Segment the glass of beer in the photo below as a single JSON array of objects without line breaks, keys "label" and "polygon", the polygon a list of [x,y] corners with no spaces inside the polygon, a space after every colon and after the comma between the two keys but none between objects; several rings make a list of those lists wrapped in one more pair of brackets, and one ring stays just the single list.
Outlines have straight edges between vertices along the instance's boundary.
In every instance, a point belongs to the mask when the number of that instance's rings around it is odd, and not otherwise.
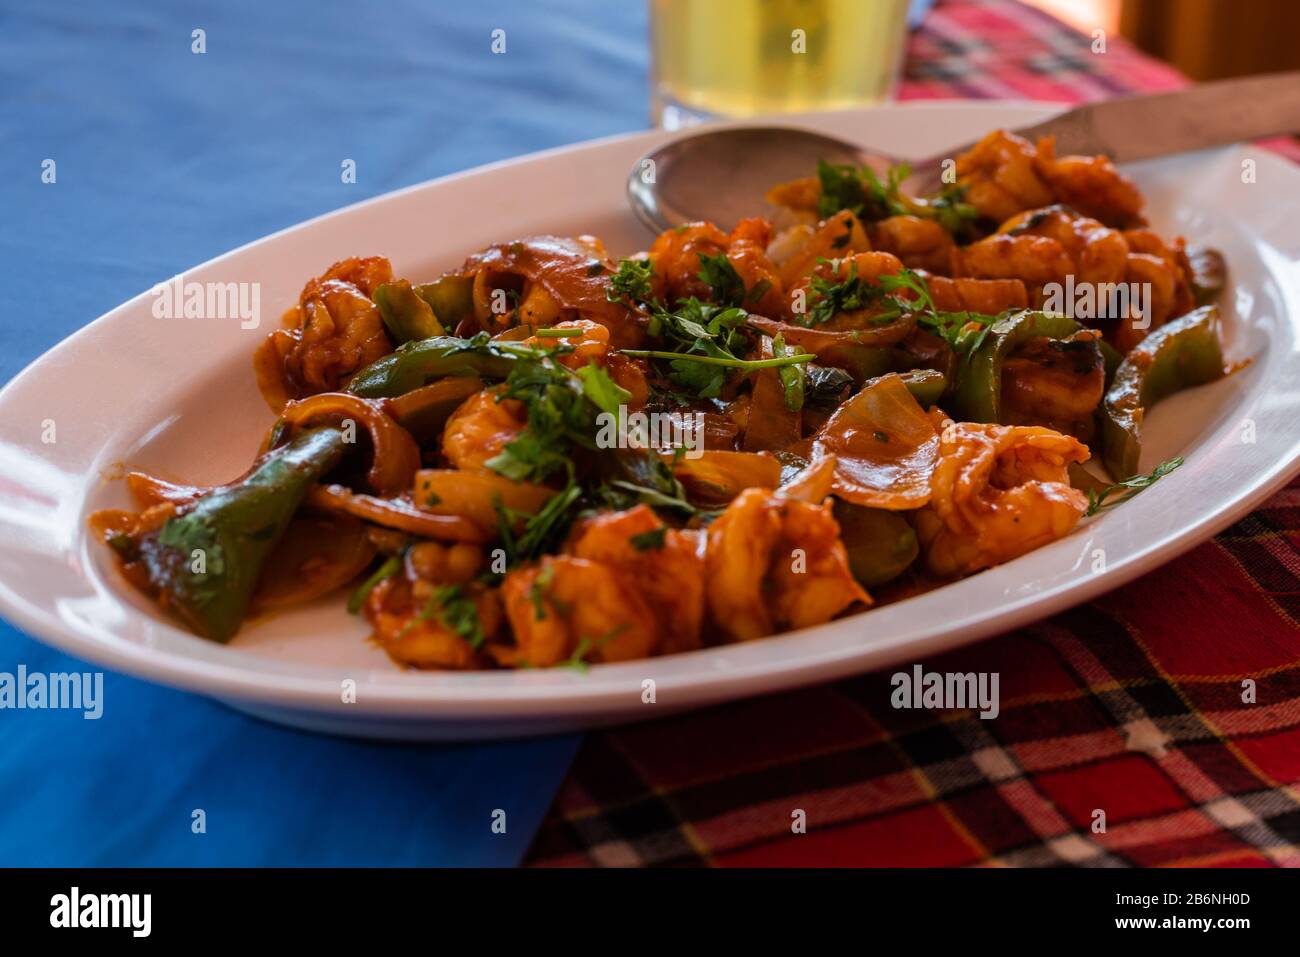
[{"label": "glass of beer", "polygon": [[892,95],[898,79],[905,43],[908,0],[650,0],[652,58],[652,112],[654,123],[671,130],[716,118],[733,118],[772,113],[844,108],[876,103]]}]

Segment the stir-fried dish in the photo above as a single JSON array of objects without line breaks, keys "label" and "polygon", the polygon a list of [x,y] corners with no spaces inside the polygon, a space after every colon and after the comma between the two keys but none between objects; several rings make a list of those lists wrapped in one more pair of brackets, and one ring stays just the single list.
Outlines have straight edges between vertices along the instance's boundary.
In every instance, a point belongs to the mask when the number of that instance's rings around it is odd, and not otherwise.
[{"label": "stir-fried dish", "polygon": [[[1125,500],[1179,464],[1176,459],[1138,476],[1144,411],[1168,394],[1224,375],[1214,297],[1224,283],[1221,257],[1147,229],[1137,189],[1106,158],[1055,157],[1052,145],[995,131],[955,162],[955,180],[934,197],[911,197],[902,187],[908,171],[831,166],[768,193],[776,216],[743,220],[729,232],[704,221],[664,231],[645,253],[614,261],[595,237],[536,236],[492,245],[432,282],[396,275],[384,257],[347,258],[313,279],[254,357],[259,385],[277,415],[249,472],[222,487],[183,486],[138,472],[126,477],[140,510],[99,512],[92,519],[131,582],[202,637],[226,642],[248,618],[350,588],[348,611],[365,617],[376,643],[402,665],[440,669],[575,666],[681,652],[814,626],[968,576],[1062,538],[1086,515]],[[1079,467],[1098,457],[1113,485]]]}]

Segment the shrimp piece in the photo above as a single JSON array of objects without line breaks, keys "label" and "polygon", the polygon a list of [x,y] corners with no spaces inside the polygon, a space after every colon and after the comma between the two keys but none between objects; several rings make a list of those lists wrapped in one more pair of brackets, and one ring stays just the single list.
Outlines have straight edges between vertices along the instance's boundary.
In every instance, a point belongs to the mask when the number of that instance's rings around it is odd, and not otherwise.
[{"label": "shrimp piece", "polygon": [[1040,236],[997,233],[954,252],[954,274],[958,276],[987,279],[1020,279],[1029,287],[1040,287],[1051,282],[1063,283],[1066,276],[1075,272],[1075,264],[1066,249],[1057,239]]},{"label": "shrimp piece", "polygon": [[557,323],[553,328],[581,330],[581,336],[561,340],[551,337],[531,336],[522,343],[537,348],[550,348],[563,341],[574,351],[556,355],[555,359],[559,364],[574,369],[593,363],[605,369],[615,382],[632,394],[627,404],[632,408],[641,408],[650,395],[645,363],[611,349],[609,328],[591,320],[577,319]]},{"label": "shrimp piece", "polygon": [[1123,279],[1126,259],[1130,250],[1124,235],[1094,219],[1076,214],[1059,205],[1025,212],[1008,219],[998,230],[999,234],[1041,236],[1058,241],[1071,260],[1076,283],[1092,283],[1117,282]]},{"label": "shrimp piece", "polygon": [[894,254],[909,268],[926,270],[931,273],[942,274],[949,270],[955,243],[950,233],[936,221],[909,215],[891,216],[872,225],[869,231],[873,247]]},{"label": "shrimp piece", "polygon": [[1002,129],[988,134],[968,151],[957,157],[955,169],[959,184],[965,187],[965,201],[976,207],[982,216],[1000,223],[1022,210],[1045,206],[1053,202],[1053,194],[1038,173],[1036,166],[1037,152],[1031,143]]},{"label": "shrimp piece", "polygon": [[471,293],[474,316],[481,329],[498,334],[517,325],[544,327],[557,323],[563,316],[563,308],[542,284],[513,271],[483,267],[474,275]]},{"label": "shrimp piece", "polygon": [[820,177],[805,177],[780,184],[769,189],[765,195],[766,201],[772,205],[800,212],[816,212],[822,193]]},{"label": "shrimp piece", "polygon": [[1164,262],[1158,257],[1143,253],[1128,256],[1126,279],[1131,283],[1137,284],[1146,289],[1149,297],[1144,310],[1140,310],[1135,304],[1131,304],[1128,315],[1120,317],[1120,322],[1115,332],[1116,347],[1123,353],[1127,353],[1153,329],[1167,320],[1173,309],[1177,292],[1176,278]]},{"label": "shrimp piece", "polygon": [[1039,424],[1086,439],[1094,429],[1093,414],[1103,395],[1105,377],[1104,360],[1098,344],[1100,332],[1090,329],[1082,329],[1065,339],[1036,337],[1023,344],[1004,361],[1001,380],[1001,399],[1008,424]]},{"label": "shrimp piece", "polygon": [[932,301],[937,309],[951,312],[968,311],[996,315],[1006,310],[1026,308],[1028,304],[1028,294],[1024,284],[1020,279],[989,279],[953,278],[941,276],[928,276],[927,283]]},{"label": "shrimp piece", "polygon": [[405,565],[408,577],[439,585],[458,585],[470,583],[486,566],[486,558],[483,549],[479,546],[463,542],[447,543],[432,541],[422,541],[409,547],[406,552]]},{"label": "shrimp piece", "polygon": [[796,255],[816,232],[816,227],[815,223],[798,223],[778,231],[766,250],[767,257],[780,271],[788,261]]},{"label": "shrimp piece", "polygon": [[731,640],[752,640],[786,629],[803,628],[828,621],[856,601],[871,604],[870,596],[854,581],[830,506],[790,500],[754,487],[743,491],[708,529],[705,561],[707,606],[714,626]]},{"label": "shrimp piece", "polygon": [[[793,319],[807,312],[814,302],[811,291],[814,278],[831,281],[844,281],[853,276],[870,285],[877,286],[882,275],[896,275],[904,268],[902,262],[892,252],[868,251],[818,263],[811,274],[797,281],[788,292],[779,315]],[[822,327],[829,329],[856,328],[872,312],[879,309],[866,308],[838,314]]]},{"label": "shrimp piece", "polygon": [[691,297],[708,299],[713,291],[699,276],[701,255],[714,256],[725,252],[729,243],[728,235],[711,223],[697,222],[664,231],[656,238],[649,252],[650,259],[654,262],[656,277],[662,282],[666,299],[670,302]]},{"label": "shrimp piece", "polygon": [[[363,611],[372,628],[373,638],[396,662],[424,669],[462,670],[480,667],[484,661],[479,652],[467,638],[453,629],[444,619],[435,586],[424,580],[409,582],[402,574],[379,582],[367,598]],[[465,593],[474,605],[478,625],[484,640],[496,634],[504,620],[494,592],[475,586],[468,586]]]},{"label": "shrimp piece", "polygon": [[584,522],[575,533],[568,551],[576,557],[599,563],[618,572],[638,589],[651,609],[658,626],[657,647],[662,654],[698,649],[701,645],[701,629],[704,611],[704,559],[700,548],[701,536],[698,532],[668,529],[648,506],[640,505],[626,511],[601,514]]},{"label": "shrimp piece", "polygon": [[782,289],[791,288],[798,280],[811,274],[817,266],[820,260],[851,256],[856,253],[870,250],[871,246],[863,225],[851,211],[843,210],[826,220],[812,233],[798,250],[786,256],[779,270]]},{"label": "shrimp piece", "polygon": [[949,422],[941,434],[939,462],[931,477],[931,500],[915,514],[915,525],[930,571],[945,578],[968,574],[1017,557],[1066,535],[1087,509],[1087,496],[1069,485],[1067,465],[1088,459],[1088,448],[1075,439],[1042,427]]},{"label": "shrimp piece", "polygon": [[1142,222],[1143,200],[1134,183],[1118,171],[1111,159],[1105,156],[1076,156],[1056,157],[1054,138],[1046,137],[1038,140],[1036,168],[1041,178],[1053,192],[1057,201],[1113,226],[1127,226]]},{"label": "shrimp piece", "polygon": [[[772,225],[763,218],[751,218],[740,221],[729,236],[711,223],[696,223],[666,231],[657,238],[650,251],[650,257],[655,263],[656,285],[661,284],[670,301],[693,297],[710,300],[714,297],[714,289],[700,277],[702,256],[724,255],[742,282],[746,293],[746,306],[757,312],[773,315],[780,305],[782,285],[776,268],[767,256],[766,249],[772,238]],[[756,289],[758,294],[748,301]]]},{"label": "shrimp piece", "polygon": [[1002,222],[1019,212],[1060,202],[1112,226],[1125,227],[1141,222],[1142,199],[1134,184],[1120,173],[1108,157],[1056,156],[1054,140],[1047,136],[1034,144],[1004,129],[989,134],[956,160],[958,183],[966,187],[965,199],[988,218]]},{"label": "shrimp piece", "polygon": [[[783,301],[781,280],[777,270],[765,251],[772,240],[773,230],[770,222],[763,218],[751,217],[740,221],[730,234],[727,258],[742,280],[747,293],[744,304],[751,312],[768,316],[778,315]],[[754,290],[762,290],[758,295],[754,295]]]},{"label": "shrimp piece", "polygon": [[[1185,253],[1183,240],[1179,238],[1169,245],[1149,229],[1134,229],[1123,232],[1130,250],[1126,280],[1130,282],[1152,282],[1153,295],[1150,325],[1157,326],[1170,319],[1183,315],[1195,307],[1195,298],[1192,289],[1192,270]],[[1158,271],[1166,275],[1157,278],[1153,275]]]},{"label": "shrimp piece", "polygon": [[604,662],[632,660],[650,656],[656,652],[656,620],[642,598],[623,575],[600,563],[564,555],[544,558],[539,565],[509,572],[502,585],[501,594],[514,636],[515,646],[494,646],[491,650],[499,663],[548,667],[570,659]]},{"label": "shrimp piece", "polygon": [[445,424],[442,439],[442,451],[450,463],[457,469],[472,470],[486,468],[486,462],[498,454],[509,444],[516,439],[526,426],[526,415],[523,404],[511,399],[499,399],[501,387],[483,390],[469,397],[452,413]]},{"label": "shrimp piece", "polygon": [[1077,215],[1060,207],[1053,206],[1024,212],[1010,217],[995,234],[954,252],[952,259],[956,275],[992,279],[1020,278],[1037,299],[1041,299],[1041,288],[1048,283],[1066,284],[1067,277],[1073,276],[1077,284],[1119,283],[1124,277],[1129,247],[1123,235],[1093,219]]},{"label": "shrimp piece", "polygon": [[347,376],[392,351],[379,311],[371,298],[374,289],[393,278],[390,263],[382,257],[344,259],[305,285],[297,306],[284,315],[286,328],[274,331],[258,350],[259,381],[269,399],[288,399],[337,390]]}]

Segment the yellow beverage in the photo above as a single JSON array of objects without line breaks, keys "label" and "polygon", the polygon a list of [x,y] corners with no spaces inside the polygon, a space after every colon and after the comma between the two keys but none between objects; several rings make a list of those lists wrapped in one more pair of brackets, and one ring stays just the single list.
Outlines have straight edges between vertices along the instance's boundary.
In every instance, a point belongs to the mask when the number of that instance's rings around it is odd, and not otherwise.
[{"label": "yellow beverage", "polygon": [[739,117],[769,113],[842,108],[881,101],[893,93],[903,51],[908,0],[650,0],[655,123],[672,128],[712,117]]}]

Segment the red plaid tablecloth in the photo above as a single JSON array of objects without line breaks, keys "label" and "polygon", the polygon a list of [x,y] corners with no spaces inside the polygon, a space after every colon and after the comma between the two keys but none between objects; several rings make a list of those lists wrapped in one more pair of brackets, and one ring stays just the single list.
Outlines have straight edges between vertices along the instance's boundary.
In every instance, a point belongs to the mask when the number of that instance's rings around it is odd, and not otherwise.
[{"label": "red plaid tablecloth", "polygon": [[[888,673],[589,735],[533,847],[529,862],[538,865],[868,865],[1300,866],[1300,486],[1298,482],[1219,536],[1136,582],[1040,624],[924,662],[927,672],[1000,672],[1001,713],[992,721],[968,711],[904,711],[891,708]],[[1110,37],[1105,55],[1093,55],[1087,38],[1038,11],[1007,1],[940,4],[911,39],[902,98],[1017,98],[1075,101],[1182,85],[1180,74]],[[793,833],[798,810],[806,817],[806,833]],[[1105,832],[1094,830],[1098,810],[1105,813]],[[1242,702],[1250,680],[1256,703]]]}]

